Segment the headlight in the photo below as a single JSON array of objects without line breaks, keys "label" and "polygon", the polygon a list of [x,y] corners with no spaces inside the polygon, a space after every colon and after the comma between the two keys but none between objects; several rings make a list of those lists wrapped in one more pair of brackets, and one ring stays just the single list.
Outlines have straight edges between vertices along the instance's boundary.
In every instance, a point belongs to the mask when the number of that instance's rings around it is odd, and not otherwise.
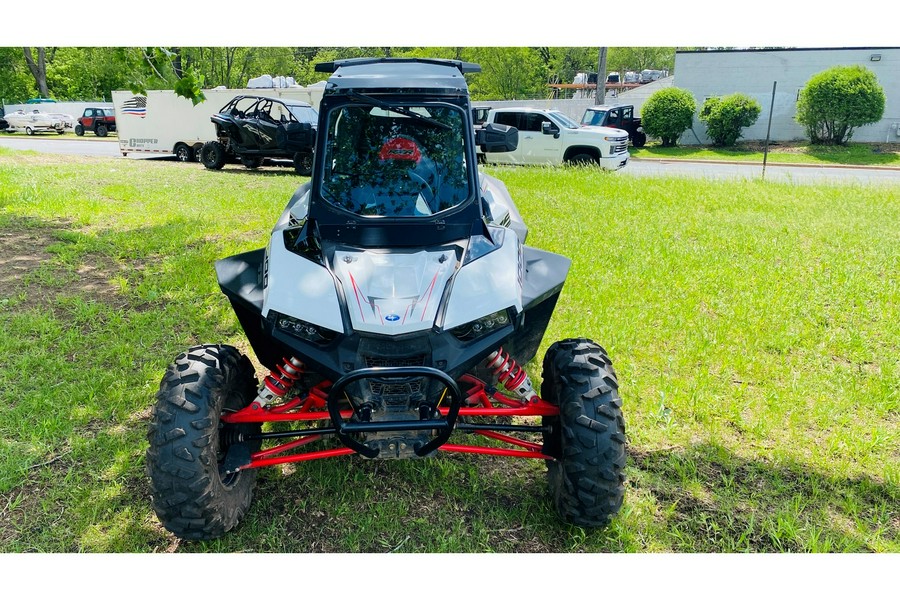
[{"label": "headlight", "polygon": [[508,308],[483,317],[454,328],[449,332],[461,341],[471,341],[481,337],[504,327],[510,323]]},{"label": "headlight", "polygon": [[337,337],[337,332],[291,317],[284,315],[276,314],[275,325],[277,329],[293,336],[318,345],[324,345],[329,343]]}]

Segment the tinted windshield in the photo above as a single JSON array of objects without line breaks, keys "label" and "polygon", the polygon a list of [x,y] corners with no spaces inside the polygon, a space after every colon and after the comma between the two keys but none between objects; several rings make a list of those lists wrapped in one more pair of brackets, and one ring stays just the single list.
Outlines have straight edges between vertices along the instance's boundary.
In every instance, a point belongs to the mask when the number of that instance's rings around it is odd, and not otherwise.
[{"label": "tinted windshield", "polygon": [[311,107],[296,105],[288,105],[288,108],[293,116],[301,123],[310,123],[314,125],[318,122],[318,114],[316,110]]},{"label": "tinted windshield", "polygon": [[603,123],[603,119],[605,115],[605,111],[590,110],[585,112],[585,114],[582,119],[582,125],[600,125]]},{"label": "tinted windshield", "polygon": [[443,104],[405,105],[407,115],[377,107],[353,104],[335,108],[328,115],[322,186],[322,196],[326,201],[360,216],[383,217],[411,217],[426,216],[453,208],[469,197],[467,170],[464,148],[465,115],[458,107]]}]

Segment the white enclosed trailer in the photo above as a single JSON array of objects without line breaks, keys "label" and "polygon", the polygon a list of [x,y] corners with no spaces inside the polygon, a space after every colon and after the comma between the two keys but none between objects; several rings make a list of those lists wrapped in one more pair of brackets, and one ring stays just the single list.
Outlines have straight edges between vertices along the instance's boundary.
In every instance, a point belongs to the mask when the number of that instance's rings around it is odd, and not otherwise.
[{"label": "white enclosed trailer", "polygon": [[206,100],[195,106],[189,99],[178,96],[172,90],[149,90],[146,95],[136,94],[129,91],[112,91],[116,115],[119,146],[123,156],[148,153],[162,155],[175,155],[184,160],[194,160],[204,142],[216,139],[216,130],[210,118],[237,95],[252,95],[303,101],[317,108],[322,98],[323,87],[303,87],[260,89],[217,89],[203,90]]}]

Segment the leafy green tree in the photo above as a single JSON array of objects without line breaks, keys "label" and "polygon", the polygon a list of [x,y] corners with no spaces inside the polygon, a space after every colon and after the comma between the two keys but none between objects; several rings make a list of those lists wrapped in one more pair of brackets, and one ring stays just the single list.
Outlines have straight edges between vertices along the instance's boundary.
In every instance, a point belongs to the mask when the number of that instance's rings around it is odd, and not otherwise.
[{"label": "leafy green tree", "polygon": [[710,97],[703,103],[698,119],[706,124],[708,135],[716,146],[733,146],[741,136],[742,129],[753,125],[758,119],[761,112],[761,107],[758,101],[742,93],[736,93],[722,97]]},{"label": "leafy green tree", "polygon": [[[655,69],[672,71],[674,69],[675,47],[613,47],[608,50],[607,63],[611,71],[625,71],[629,70],[639,72],[645,69]],[[596,51],[595,53],[595,66],[596,64]]]},{"label": "leafy green tree", "polygon": [[885,94],[872,71],[860,65],[832,67],[813,76],[801,91],[797,107],[796,120],[805,127],[812,144],[846,144],[850,139],[855,128],[879,121],[883,116],[885,105]]},{"label": "leafy green tree", "polygon": [[35,81],[29,72],[25,64],[22,49],[11,47],[0,47],[0,98],[8,103],[20,103],[36,95]]},{"label": "leafy green tree", "polygon": [[483,72],[471,75],[470,92],[476,100],[482,99],[503,100],[532,98],[536,96],[543,96],[547,93],[546,82],[546,70],[537,49],[520,47],[480,47],[468,49],[466,60],[480,64]]},{"label": "leafy green tree", "polygon": [[696,103],[692,95],[686,90],[674,87],[670,87],[659,90],[649,97],[641,108],[642,125],[646,134],[650,136],[660,138],[663,146],[675,146],[680,135],[692,126]]}]

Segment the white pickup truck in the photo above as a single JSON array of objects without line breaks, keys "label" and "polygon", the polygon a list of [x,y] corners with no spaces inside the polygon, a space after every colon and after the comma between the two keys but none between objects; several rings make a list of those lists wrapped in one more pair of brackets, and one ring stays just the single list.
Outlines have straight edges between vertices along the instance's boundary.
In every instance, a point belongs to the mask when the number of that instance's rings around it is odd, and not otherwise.
[{"label": "white pickup truck", "polygon": [[515,127],[519,131],[518,148],[512,152],[500,152],[483,154],[485,162],[503,164],[546,164],[581,163],[598,164],[602,169],[615,170],[625,167],[630,157],[628,150],[628,134],[625,130],[603,127],[585,128],[557,110],[523,107],[491,108],[485,122]]}]

